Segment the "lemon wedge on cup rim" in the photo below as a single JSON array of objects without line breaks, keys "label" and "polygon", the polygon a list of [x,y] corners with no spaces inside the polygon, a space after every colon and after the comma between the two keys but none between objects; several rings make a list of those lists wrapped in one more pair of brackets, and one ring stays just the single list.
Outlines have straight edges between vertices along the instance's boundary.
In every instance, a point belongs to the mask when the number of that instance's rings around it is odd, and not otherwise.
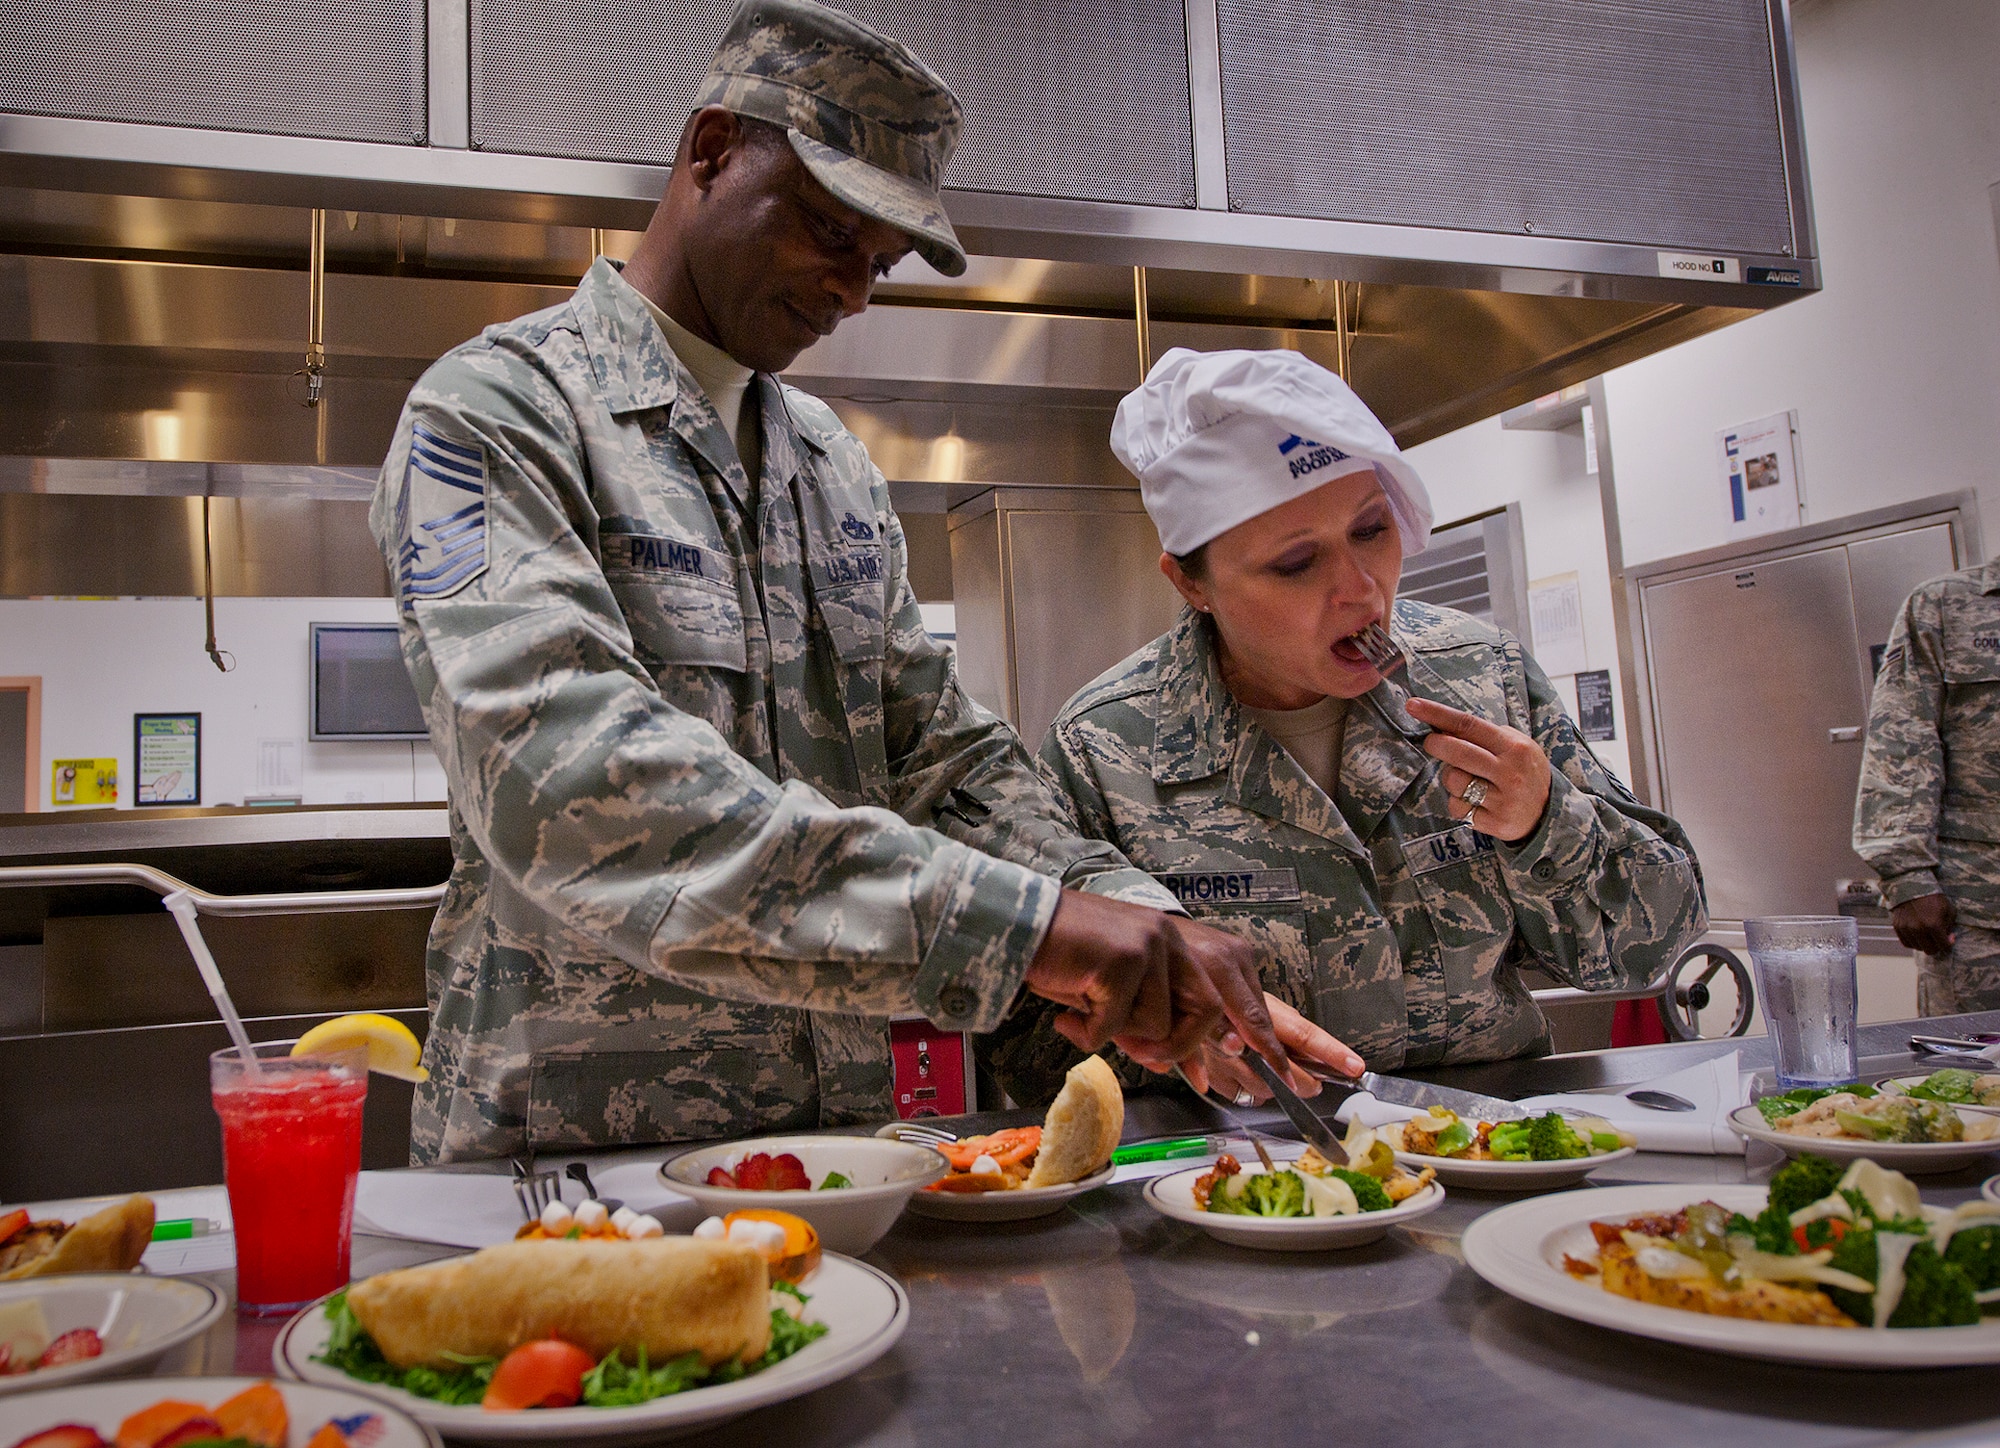
[{"label": "lemon wedge on cup rim", "polygon": [[419,1083],[429,1078],[427,1070],[419,1064],[421,1045],[406,1025],[389,1016],[373,1012],[344,1015],[312,1027],[294,1044],[291,1053],[294,1057],[315,1055],[365,1046],[369,1071]]}]

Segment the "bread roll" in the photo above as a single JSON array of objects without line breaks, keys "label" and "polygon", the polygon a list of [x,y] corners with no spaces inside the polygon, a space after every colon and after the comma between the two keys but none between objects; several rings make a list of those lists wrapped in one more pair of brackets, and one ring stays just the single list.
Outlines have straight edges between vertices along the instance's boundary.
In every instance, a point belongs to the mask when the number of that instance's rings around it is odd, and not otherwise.
[{"label": "bread roll", "polygon": [[1041,1143],[1026,1188],[1060,1185],[1085,1178],[1108,1163],[1122,1133],[1124,1113],[1122,1090],[1114,1072],[1101,1056],[1091,1055],[1070,1070],[1046,1117]]},{"label": "bread roll", "polygon": [[0,1275],[0,1281],[57,1274],[96,1272],[126,1272],[137,1266],[151,1240],[155,1216],[154,1205],[149,1197],[135,1195],[93,1214],[60,1232],[37,1233],[39,1223],[26,1230],[37,1235],[31,1250]]},{"label": "bread roll", "polygon": [[756,1251],[739,1243],[690,1239],[517,1241],[484,1249],[467,1257],[378,1275],[348,1289],[347,1303],[389,1362],[398,1367],[452,1365],[446,1354],[498,1357],[533,1339],[557,1336],[600,1358],[617,1348],[631,1355],[643,1344],[652,1365],[695,1351],[710,1368],[727,1360],[755,1361],[768,1347],[770,1311],[766,1263]]}]

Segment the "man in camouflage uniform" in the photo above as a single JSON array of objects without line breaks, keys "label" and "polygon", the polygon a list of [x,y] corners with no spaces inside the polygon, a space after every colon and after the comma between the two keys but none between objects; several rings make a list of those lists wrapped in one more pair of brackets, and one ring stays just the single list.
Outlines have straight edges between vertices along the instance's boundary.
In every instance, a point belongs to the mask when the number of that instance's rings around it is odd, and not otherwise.
[{"label": "man in camouflage uniform", "polygon": [[[874,281],[912,247],[945,272],[965,269],[937,188],[961,121],[957,101],[907,48],[807,0],[757,0],[736,12],[682,141],[667,194],[627,270],[599,260],[567,304],[489,330],[436,364],[410,394],[370,517],[400,598],[404,653],[450,786],[455,869],[432,931],[427,971],[433,1018],[412,1124],[417,1162],[883,1120],[893,1113],[886,1016],[915,1009],[950,1030],[991,1027],[1025,987],[1065,1005],[1064,1030],[1091,1047],[1113,1037],[1164,1062],[1195,1051],[1224,1019],[1281,1062],[1242,942],[1162,913],[1176,902],[1105,846],[1080,840],[1012,731],[963,695],[947,652],[928,639],[906,580],[905,544],[881,475],[827,406],[770,376],[867,301]],[[735,367],[745,404],[724,417],[691,369],[698,354],[711,377]]]},{"label": "man in camouflage uniform", "polygon": [[2000,560],[1922,584],[1904,601],[1875,680],[1853,828],[1853,847],[1881,878],[1883,897],[1899,941],[1919,954],[1918,1009],[1924,1017],[2000,1009]]},{"label": "man in camouflage uniform", "polygon": [[[1257,945],[1265,989],[1359,1053],[1377,1071],[1546,1053],[1549,1025],[1518,976],[1533,967],[1587,991],[1641,987],[1662,974],[1707,926],[1698,873],[1686,836],[1672,819],[1638,803],[1582,742],[1551,684],[1513,638],[1462,614],[1398,599],[1394,636],[1414,658],[1420,692],[1532,736],[1552,764],[1548,804],[1539,829],[1516,844],[1499,843],[1459,818],[1397,677],[1383,680],[1346,710],[1337,806],[1274,738],[1251,722],[1222,680],[1209,619],[1188,609],[1176,627],[1079,692],[1057,717],[1040,751],[1045,769],[1067,790],[1087,834],[1108,841],[1173,891],[1195,918],[1238,933]],[[1078,1053],[1033,1024],[1041,1013],[1031,1004],[1004,1028],[991,1056],[1003,1085],[1024,1102],[1048,1094]]]}]

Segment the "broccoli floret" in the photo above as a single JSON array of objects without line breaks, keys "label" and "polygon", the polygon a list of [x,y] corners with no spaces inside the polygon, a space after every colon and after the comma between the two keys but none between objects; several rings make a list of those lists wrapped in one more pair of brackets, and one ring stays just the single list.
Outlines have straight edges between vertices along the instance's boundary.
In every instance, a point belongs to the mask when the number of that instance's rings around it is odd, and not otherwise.
[{"label": "broccoli floret", "polygon": [[[1980,1313],[1972,1285],[1963,1272],[1939,1256],[1928,1239],[1913,1246],[1904,1262],[1905,1288],[1887,1324],[1891,1329],[1971,1325],[1979,1321]],[[1875,1281],[1878,1265],[1877,1234],[1873,1231],[1850,1232],[1834,1247],[1829,1266]],[[1873,1294],[1857,1293],[1829,1286],[1824,1289],[1840,1310],[1863,1325],[1873,1323]]]},{"label": "broccoli floret", "polygon": [[1244,1177],[1241,1194],[1232,1196],[1221,1182],[1210,1194],[1208,1210],[1216,1213],[1272,1217],[1298,1217],[1307,1215],[1303,1181],[1294,1171],[1277,1171]]},{"label": "broccoli floret", "polygon": [[1333,1168],[1325,1175],[1345,1182],[1354,1193],[1358,1207],[1362,1213],[1386,1210],[1393,1205],[1382,1183],[1375,1177],[1340,1168]]},{"label": "broccoli floret", "polygon": [[2000,1286],[2000,1226],[1980,1226],[1961,1229],[1952,1235],[1944,1259],[1965,1275],[1976,1292],[1988,1291]]},{"label": "broccoli floret", "polygon": [[1590,1155],[1590,1147],[1559,1113],[1550,1112],[1530,1123],[1528,1143],[1530,1158],[1536,1161],[1549,1161],[1573,1159]]},{"label": "broccoli floret", "polygon": [[1773,1174],[1769,1188],[1767,1213],[1775,1212],[1786,1218],[1794,1211],[1823,1199],[1834,1192],[1845,1172],[1844,1164],[1813,1154],[1804,1154],[1791,1160]]}]

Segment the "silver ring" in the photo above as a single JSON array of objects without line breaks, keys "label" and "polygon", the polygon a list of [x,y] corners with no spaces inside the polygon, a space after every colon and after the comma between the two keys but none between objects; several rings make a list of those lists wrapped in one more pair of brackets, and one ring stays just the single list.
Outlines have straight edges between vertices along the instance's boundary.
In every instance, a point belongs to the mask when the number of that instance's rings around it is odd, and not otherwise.
[{"label": "silver ring", "polygon": [[1490,792],[1490,783],[1482,778],[1474,777],[1466,787],[1461,796],[1471,809],[1476,809],[1482,805]]},{"label": "silver ring", "polygon": [[1465,823],[1476,831],[1477,827],[1473,820],[1479,806],[1473,805],[1468,808],[1468,812],[1465,818]]},{"label": "silver ring", "polygon": [[1240,1107],[1253,1105],[1255,1101],[1253,1094],[1248,1091],[1243,1091],[1238,1093],[1234,1099],[1234,1104]]}]

